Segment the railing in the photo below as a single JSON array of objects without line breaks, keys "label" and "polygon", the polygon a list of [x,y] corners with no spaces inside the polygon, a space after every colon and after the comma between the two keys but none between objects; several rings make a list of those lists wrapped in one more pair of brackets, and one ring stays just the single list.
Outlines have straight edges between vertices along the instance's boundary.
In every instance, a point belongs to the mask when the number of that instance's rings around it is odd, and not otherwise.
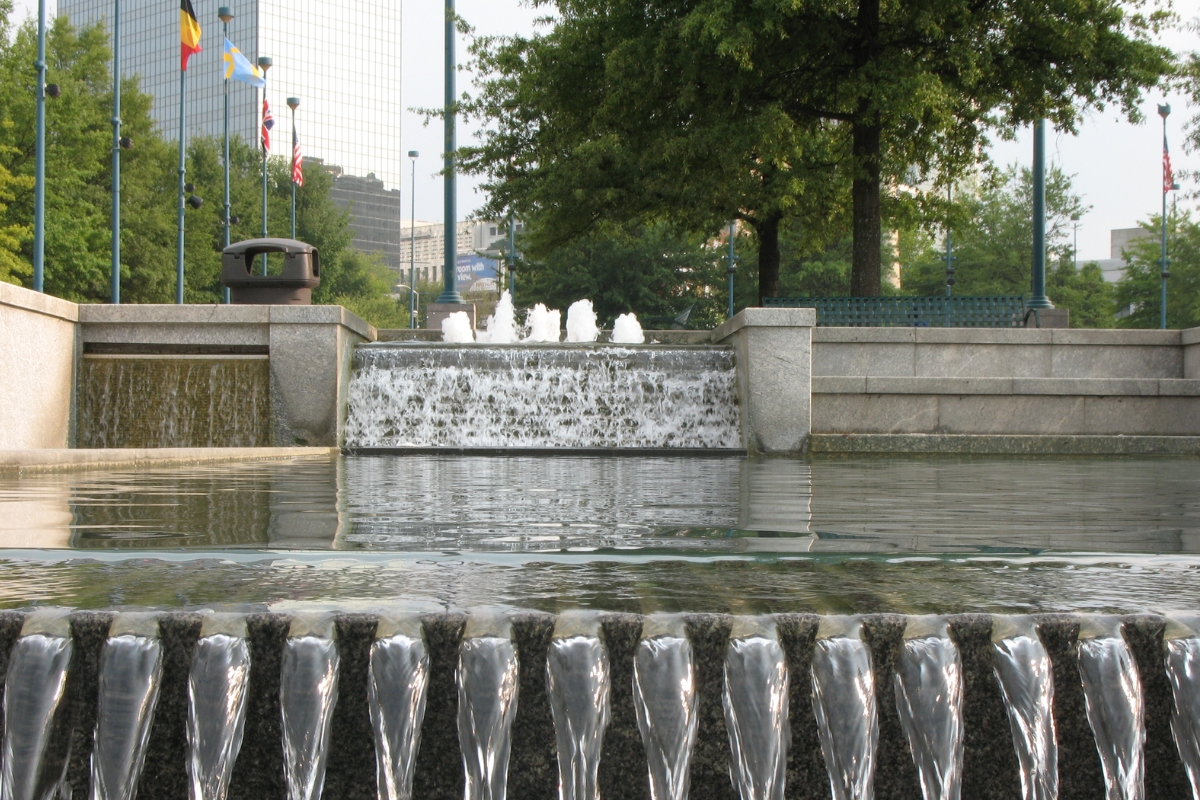
[{"label": "railing", "polygon": [[[849,327],[1025,327],[1030,315],[1023,296],[954,296],[948,297],[884,296],[880,297],[765,297],[762,302],[769,307],[799,307],[817,309],[817,326]],[[1039,322],[1034,311],[1035,323]]]}]

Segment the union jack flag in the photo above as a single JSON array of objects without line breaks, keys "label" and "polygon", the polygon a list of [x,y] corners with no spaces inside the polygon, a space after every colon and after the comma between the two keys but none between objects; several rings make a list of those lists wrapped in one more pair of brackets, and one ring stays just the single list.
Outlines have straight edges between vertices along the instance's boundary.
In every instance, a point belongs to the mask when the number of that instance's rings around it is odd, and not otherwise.
[{"label": "union jack flag", "polygon": [[264,92],[263,103],[261,138],[262,147],[264,151],[270,151],[270,130],[273,128],[274,122],[267,99]]},{"label": "union jack flag", "polygon": [[302,153],[297,131],[293,127],[293,148],[292,179],[293,183],[301,187],[304,185],[304,179],[302,167],[303,161]]},{"label": "union jack flag", "polygon": [[1165,194],[1173,190],[1174,183],[1173,172],[1169,154],[1166,134],[1164,132],[1163,143],[1163,193]]}]

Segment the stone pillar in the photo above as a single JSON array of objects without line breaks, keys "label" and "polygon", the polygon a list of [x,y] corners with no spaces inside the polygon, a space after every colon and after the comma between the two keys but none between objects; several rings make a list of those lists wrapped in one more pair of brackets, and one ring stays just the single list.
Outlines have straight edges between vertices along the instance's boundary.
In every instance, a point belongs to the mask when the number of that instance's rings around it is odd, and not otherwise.
[{"label": "stone pillar", "polygon": [[1184,378],[1191,379],[1200,379],[1200,327],[1181,330],[1181,343],[1183,347]]},{"label": "stone pillar", "polygon": [[715,343],[733,345],[736,354],[739,400],[743,442],[749,452],[766,453],[796,453],[804,450],[811,428],[812,329],[816,323],[816,310],[811,308],[747,308],[717,328],[712,335]]}]

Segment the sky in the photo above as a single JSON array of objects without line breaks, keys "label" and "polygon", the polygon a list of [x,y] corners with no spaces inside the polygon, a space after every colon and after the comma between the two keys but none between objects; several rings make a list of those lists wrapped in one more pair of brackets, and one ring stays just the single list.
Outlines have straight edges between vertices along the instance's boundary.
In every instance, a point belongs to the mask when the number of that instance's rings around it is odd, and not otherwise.
[{"label": "sky", "polygon": [[[1109,258],[1111,229],[1132,227],[1158,211],[1161,201],[1161,122],[1156,112],[1158,102],[1169,102],[1173,111],[1167,122],[1175,170],[1200,171],[1200,153],[1185,153],[1182,146],[1183,124],[1200,110],[1189,106],[1184,95],[1155,92],[1146,95],[1140,107],[1147,119],[1139,125],[1128,124],[1115,109],[1090,114],[1081,124],[1077,135],[1048,131],[1047,157],[1074,177],[1074,186],[1090,209],[1080,220],[1078,234],[1080,260]],[[405,112],[402,121],[402,149],[420,151],[416,164],[415,209],[417,220],[443,221],[443,190],[441,178],[442,127],[440,119],[425,125],[423,116],[410,109],[442,106],[444,89],[444,4],[439,0],[403,0],[402,80]],[[532,34],[536,18],[546,11],[532,8],[526,0],[456,0],[456,11],[480,34]],[[991,153],[996,164],[1032,164],[1032,137],[1027,130],[1011,142],[994,142]],[[485,199],[478,189],[479,179],[460,175],[457,199],[460,220],[476,209]],[[1162,42],[1176,50],[1200,50],[1200,34],[1189,31],[1174,31],[1164,35]],[[1175,0],[1174,10],[1185,21],[1200,19],[1200,0]],[[36,0],[16,0],[17,16],[36,13]],[[404,218],[409,218],[412,187],[406,178],[404,185]],[[459,146],[472,140],[475,132],[467,125],[459,130]],[[460,35],[457,46],[460,64],[467,60],[467,41]],[[471,74],[459,72],[458,91],[470,90]],[[1200,188],[1184,183],[1181,195]],[[1196,205],[1179,197],[1180,208]],[[47,0],[52,15],[55,0]]]}]

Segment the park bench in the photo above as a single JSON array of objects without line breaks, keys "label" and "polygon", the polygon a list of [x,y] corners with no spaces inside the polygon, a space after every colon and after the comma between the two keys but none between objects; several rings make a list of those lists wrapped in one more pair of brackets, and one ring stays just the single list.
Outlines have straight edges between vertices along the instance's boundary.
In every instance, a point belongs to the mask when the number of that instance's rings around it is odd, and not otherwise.
[{"label": "park bench", "polygon": [[1032,315],[1034,326],[1041,327],[1037,311],[1026,308],[1025,298],[1021,296],[882,296],[878,297],[765,297],[762,302],[768,307],[816,308],[817,325],[835,327],[974,327],[1003,328],[1028,326]]}]

